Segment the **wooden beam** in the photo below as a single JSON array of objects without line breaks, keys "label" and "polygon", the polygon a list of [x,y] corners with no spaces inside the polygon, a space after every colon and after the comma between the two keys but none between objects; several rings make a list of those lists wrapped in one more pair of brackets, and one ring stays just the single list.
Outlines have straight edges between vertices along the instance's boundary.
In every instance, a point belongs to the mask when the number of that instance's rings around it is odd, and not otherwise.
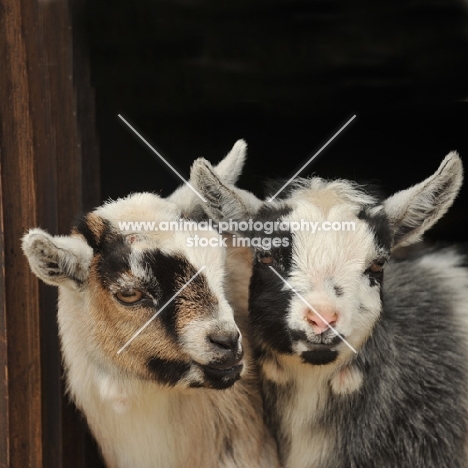
[{"label": "wooden beam", "polygon": [[23,33],[23,22],[20,3],[13,0],[4,0],[0,23],[2,55],[5,59],[0,80],[0,99],[2,108],[1,155],[1,177],[3,212],[3,242],[4,270],[3,285],[5,301],[3,312],[6,325],[6,347],[7,381],[1,391],[7,397],[7,406],[0,418],[6,418],[8,427],[6,446],[0,455],[2,467],[42,466],[42,419],[39,302],[38,282],[30,275],[28,266],[20,248],[20,237],[27,227],[36,224],[36,205],[34,179],[34,163],[33,132],[30,117],[30,100],[28,80],[27,47]]},{"label": "wooden beam", "polygon": [[[83,113],[92,109],[92,97],[85,52],[73,53],[80,46],[74,43],[72,16],[79,3],[32,0],[3,0],[0,15],[0,56],[2,64],[0,79],[1,130],[0,137],[0,217],[1,241],[0,258],[3,262],[0,271],[0,467],[67,468],[88,468],[101,466],[82,419],[64,396],[56,319],[56,290],[40,284],[31,273],[21,250],[20,239],[29,227],[40,226],[52,233],[67,233],[75,215],[99,202],[99,163],[92,114],[84,118]],[[88,147],[90,158],[82,151]]]}]

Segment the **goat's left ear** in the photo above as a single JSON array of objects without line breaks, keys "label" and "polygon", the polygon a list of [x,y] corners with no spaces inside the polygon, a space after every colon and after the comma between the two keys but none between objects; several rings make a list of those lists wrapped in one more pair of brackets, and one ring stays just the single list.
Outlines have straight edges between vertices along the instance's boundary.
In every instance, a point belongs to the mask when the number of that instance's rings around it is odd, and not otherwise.
[{"label": "goat's left ear", "polygon": [[394,247],[412,244],[418,241],[426,230],[433,226],[446,212],[453,203],[460,189],[463,179],[463,166],[460,158],[456,152],[451,152],[446,156],[436,172],[424,181],[408,189],[398,192],[386,200],[383,205],[394,231]]},{"label": "goat's left ear", "polygon": [[206,214],[212,219],[218,222],[232,220],[238,221],[247,219],[251,217],[260,209],[262,202],[258,198],[248,191],[238,188],[231,184],[227,184],[216,174],[216,168],[213,168],[210,163],[203,158],[198,158],[192,166],[191,173],[191,180],[207,201],[202,206]]},{"label": "goat's left ear", "polygon": [[79,289],[87,281],[90,267],[93,256],[93,249],[81,238],[77,236],[52,236],[41,229],[36,228],[29,231],[22,239],[22,247],[25,254],[28,259],[32,272],[46,283],[55,286],[63,286],[73,289]]},{"label": "goat's left ear", "polygon": [[[213,169],[217,177],[225,183],[234,185],[242,172],[246,157],[247,145],[245,141],[240,138],[234,145],[230,151]],[[191,217],[197,215],[202,201],[189,186],[183,185],[177,189],[174,193],[167,197],[167,200],[176,204],[183,212],[184,216]],[[189,181],[193,188],[195,184],[191,177]]]}]

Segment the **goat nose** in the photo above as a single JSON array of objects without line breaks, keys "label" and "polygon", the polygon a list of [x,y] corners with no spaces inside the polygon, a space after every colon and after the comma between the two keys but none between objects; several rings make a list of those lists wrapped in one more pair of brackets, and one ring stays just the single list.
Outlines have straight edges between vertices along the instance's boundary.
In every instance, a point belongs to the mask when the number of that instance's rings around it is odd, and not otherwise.
[{"label": "goat nose", "polygon": [[306,318],[307,322],[311,325],[313,329],[315,334],[320,334],[328,330],[330,325],[333,328],[336,324],[338,317],[336,311],[322,311],[318,310],[316,313],[314,310],[308,309],[306,312]]},{"label": "goat nose", "polygon": [[222,350],[229,351],[236,351],[239,346],[240,333],[237,331],[231,333],[221,332],[212,332],[208,338],[210,342],[214,345],[218,347]]}]

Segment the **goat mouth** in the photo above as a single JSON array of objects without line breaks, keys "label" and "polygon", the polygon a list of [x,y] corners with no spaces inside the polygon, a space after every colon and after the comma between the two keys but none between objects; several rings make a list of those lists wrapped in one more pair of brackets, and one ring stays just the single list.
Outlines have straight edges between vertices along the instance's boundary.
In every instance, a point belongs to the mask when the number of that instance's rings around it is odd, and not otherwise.
[{"label": "goat mouth", "polygon": [[317,350],[325,350],[330,349],[335,347],[341,343],[344,336],[340,336],[334,335],[336,336],[324,338],[326,341],[315,342],[315,341],[308,340],[304,342],[307,347],[310,351]]},{"label": "goat mouth", "polygon": [[209,376],[213,378],[222,378],[220,379],[229,378],[235,378],[239,376],[242,371],[244,365],[242,361],[238,361],[233,367],[232,364],[227,365],[219,364],[221,365],[216,364],[206,365],[201,366],[205,373]]},{"label": "goat mouth", "polygon": [[337,343],[333,343],[327,344],[321,343],[315,344],[317,343],[312,343],[308,342],[307,345],[308,350],[311,351],[327,350],[331,350],[332,348],[336,347]]}]

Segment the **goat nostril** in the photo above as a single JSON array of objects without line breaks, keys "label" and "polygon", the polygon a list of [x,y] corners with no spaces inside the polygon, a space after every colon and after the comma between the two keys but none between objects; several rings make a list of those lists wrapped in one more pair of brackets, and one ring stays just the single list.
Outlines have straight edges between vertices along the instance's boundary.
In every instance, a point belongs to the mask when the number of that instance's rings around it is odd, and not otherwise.
[{"label": "goat nostril", "polygon": [[328,322],[328,325],[331,327],[335,327],[337,321],[335,320]]},{"label": "goat nostril", "polygon": [[320,320],[313,320],[308,322],[312,324],[311,325],[319,327],[324,327],[333,326],[335,325],[337,321],[336,320],[324,321]]},{"label": "goat nostril", "polygon": [[318,314],[311,310],[306,311],[306,319],[308,323],[312,326],[317,333],[321,333],[325,331],[330,327],[335,327],[339,316],[335,312],[329,313]]},{"label": "goat nostril", "polygon": [[208,337],[210,342],[215,345],[223,349],[228,350],[233,350],[237,348],[240,336],[239,332],[236,332],[232,334],[220,333],[213,333]]}]

